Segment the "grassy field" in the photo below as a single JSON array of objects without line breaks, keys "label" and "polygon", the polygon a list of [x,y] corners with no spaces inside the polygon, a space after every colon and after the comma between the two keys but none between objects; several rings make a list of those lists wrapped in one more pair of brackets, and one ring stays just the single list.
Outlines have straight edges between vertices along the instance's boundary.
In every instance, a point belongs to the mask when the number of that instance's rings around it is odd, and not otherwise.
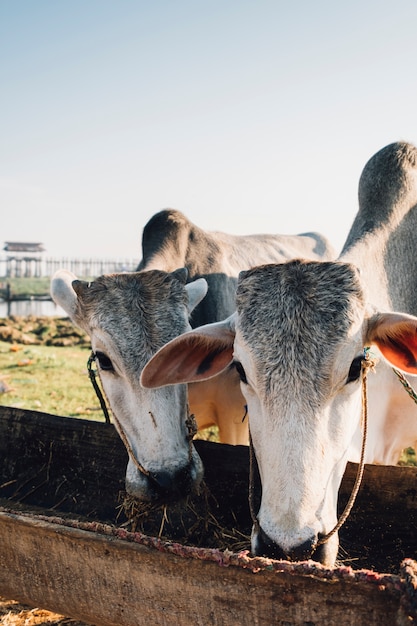
[{"label": "grassy field", "polygon": [[0,278],[0,298],[5,299],[7,286],[9,288],[11,297],[28,297],[35,296],[42,297],[49,296],[50,282],[50,278],[46,277],[38,278]]},{"label": "grassy field", "polygon": [[98,419],[104,419],[95,393],[88,375],[87,363],[91,350],[90,341],[86,333],[75,327],[68,318],[46,317],[12,317],[0,318],[0,404],[24,409],[35,410],[65,416]]},{"label": "grassy field", "polygon": [[0,395],[0,404],[20,408],[40,411],[59,415],[95,419],[100,420],[104,419],[95,393],[88,375],[87,364],[90,351],[84,347],[67,347],[36,345],[25,345],[0,341],[0,387],[3,391]]},{"label": "grassy field", "polygon": [[[34,277],[28,278],[24,277],[16,278],[10,278],[0,277],[0,298],[5,299],[9,290],[11,298],[50,297],[50,277]],[[83,280],[93,280],[93,277],[83,277]]]},{"label": "grassy field", "polygon": [[[68,318],[48,317],[10,317],[0,319],[0,405],[45,412],[56,415],[98,420],[103,421],[104,417],[97,397],[89,377],[87,364],[91,349],[89,337],[70,322]],[[199,438],[218,441],[218,427],[212,427],[198,433]]]},{"label": "grassy field", "polygon": [[[50,277],[12,277],[14,278],[0,276],[0,299],[6,300],[9,296],[13,299],[45,298],[50,297]],[[82,276],[82,280],[87,281],[93,281],[97,276]]]}]

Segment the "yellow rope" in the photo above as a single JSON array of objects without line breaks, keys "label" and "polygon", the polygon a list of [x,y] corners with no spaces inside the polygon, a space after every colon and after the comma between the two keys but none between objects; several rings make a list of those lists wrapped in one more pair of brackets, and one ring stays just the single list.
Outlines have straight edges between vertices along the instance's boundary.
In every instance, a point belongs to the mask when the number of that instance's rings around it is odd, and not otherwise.
[{"label": "yellow rope", "polygon": [[367,375],[369,370],[375,368],[376,360],[369,357],[369,348],[364,348],[364,357],[362,361],[362,427],[363,433],[360,460],[354,485],[348,501],[343,512],[334,528],[328,533],[319,539],[314,546],[313,551],[319,546],[326,542],[342,527],[349,515],[352,509],[360,487],[363,475],[365,462],[365,454],[368,422],[367,407]]},{"label": "yellow rope", "polygon": [[394,372],[399,379],[401,383],[411,398],[417,403],[417,394],[415,391],[408,382],[403,374],[398,370],[394,368],[392,368]]}]

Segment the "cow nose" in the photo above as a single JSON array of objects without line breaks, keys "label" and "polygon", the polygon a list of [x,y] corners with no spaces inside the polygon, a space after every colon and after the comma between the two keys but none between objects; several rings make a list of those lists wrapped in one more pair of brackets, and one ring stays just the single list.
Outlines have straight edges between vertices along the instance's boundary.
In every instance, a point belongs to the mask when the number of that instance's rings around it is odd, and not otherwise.
[{"label": "cow nose", "polygon": [[303,561],[313,557],[315,549],[317,538],[313,537],[290,549],[284,550],[277,544],[260,528],[259,529],[254,540],[253,552],[257,555],[280,560],[299,561]]},{"label": "cow nose", "polygon": [[192,488],[192,481],[190,469],[190,466],[186,466],[175,472],[163,471],[149,473],[148,478],[150,485],[154,492],[155,499],[164,501],[165,502],[181,499],[190,493]]},{"label": "cow nose", "polygon": [[287,559],[291,561],[302,561],[307,560],[312,557],[314,552],[316,543],[316,539],[310,539],[300,544],[287,551]]}]

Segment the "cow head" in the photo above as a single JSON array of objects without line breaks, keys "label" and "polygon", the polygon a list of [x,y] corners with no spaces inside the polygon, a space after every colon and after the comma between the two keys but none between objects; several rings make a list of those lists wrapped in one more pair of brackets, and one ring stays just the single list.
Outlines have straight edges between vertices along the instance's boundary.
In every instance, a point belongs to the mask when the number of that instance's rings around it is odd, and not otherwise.
[{"label": "cow head", "polygon": [[[327,565],[334,564],[338,549],[337,533],[315,551],[316,542],[336,526],[338,491],[356,434],[360,428],[361,406],[361,364],[365,346],[375,346],[390,364],[406,372],[417,374],[417,318],[400,313],[380,313],[368,307],[358,271],[350,264],[338,262],[313,262],[293,261],[283,264],[262,266],[240,274],[237,293],[237,312],[225,321],[198,328],[173,340],[153,357],[142,372],[142,385],[150,386],[198,380],[214,375],[233,360],[240,375],[242,392],[246,400],[250,417],[250,429],[262,484],[261,502],[252,534],[252,550],[254,554],[293,560],[313,558]],[[371,421],[374,396],[369,396]]]},{"label": "cow head", "polygon": [[50,283],[53,300],[64,309],[73,322],[89,334],[104,391],[116,420],[116,427],[120,429],[131,450],[126,475],[126,490],[132,495],[143,500],[167,500],[183,496],[202,479],[202,462],[189,439],[186,423],[188,405],[186,385],[182,385],[156,390],[146,390],[140,384],[140,375],[144,365],[158,348],[177,335],[191,328],[188,318],[190,313],[208,291],[204,278],[185,285],[188,271],[182,269],[171,273],[155,270],[145,272],[104,275],[89,283],[79,280],[71,273],[62,269],[57,272]]}]

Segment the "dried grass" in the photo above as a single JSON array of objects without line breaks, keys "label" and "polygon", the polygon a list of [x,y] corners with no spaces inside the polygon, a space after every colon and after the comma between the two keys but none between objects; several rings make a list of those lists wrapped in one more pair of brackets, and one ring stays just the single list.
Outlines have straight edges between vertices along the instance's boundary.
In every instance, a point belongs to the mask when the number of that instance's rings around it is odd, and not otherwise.
[{"label": "dried grass", "polygon": [[31,608],[14,600],[10,600],[0,597],[0,625],[5,626],[88,626],[84,623],[40,608]]},{"label": "dried grass", "polygon": [[192,494],[180,503],[164,504],[165,505],[142,502],[127,494],[122,494],[122,502],[119,508],[123,511],[128,521],[122,525],[132,532],[139,532],[166,540],[170,540],[191,546],[217,548],[221,550],[227,549],[234,552],[250,548],[250,536],[243,533],[238,528],[238,522],[233,516],[229,519],[225,520],[218,504],[206,485],[203,484],[198,494]]}]

